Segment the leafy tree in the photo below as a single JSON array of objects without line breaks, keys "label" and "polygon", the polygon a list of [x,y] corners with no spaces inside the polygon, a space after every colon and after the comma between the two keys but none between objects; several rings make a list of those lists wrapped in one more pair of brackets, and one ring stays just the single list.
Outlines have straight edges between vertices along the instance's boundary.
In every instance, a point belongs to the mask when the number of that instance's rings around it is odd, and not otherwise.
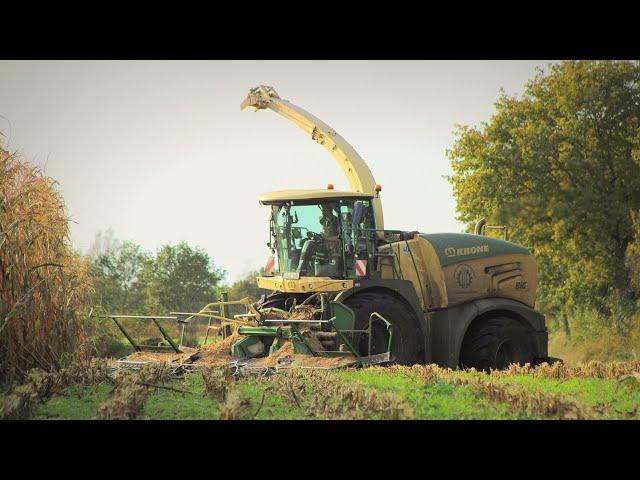
[{"label": "leafy tree", "polygon": [[[88,257],[91,261],[91,271],[94,286],[93,305],[101,307],[102,313],[121,314],[148,314],[146,302],[145,284],[141,277],[146,265],[152,260],[150,254],[142,250],[140,246],[132,242],[121,242],[113,238],[113,233],[109,230],[106,234],[98,233],[89,251]],[[95,348],[95,353],[101,356],[120,357],[128,353],[128,348],[121,340],[121,333],[117,332],[111,320],[95,318],[87,325],[89,335]]]},{"label": "leafy tree", "polygon": [[[98,234],[88,254],[92,261],[92,271],[94,282],[94,305],[102,306],[102,311],[109,313],[136,314],[142,315],[165,314],[170,311],[196,311],[208,303],[216,300],[218,283],[224,276],[224,271],[217,268],[204,250],[181,243],[176,246],[168,245],[162,247],[155,256],[145,251],[138,245],[132,242],[121,242],[113,238],[113,233],[109,231],[105,234]],[[108,320],[97,320],[90,325],[90,333],[99,355],[121,356],[125,347],[119,339],[120,335]],[[136,338],[140,339],[155,332],[154,328],[149,329],[149,322],[130,322],[126,326]],[[198,331],[196,323],[185,334],[185,343],[196,344],[198,340]]]},{"label": "leafy tree", "polygon": [[143,251],[139,245],[129,241],[118,244],[98,255],[92,262],[95,295],[94,303],[101,306],[104,311],[111,313],[123,313],[142,314],[146,311],[144,282],[141,278],[142,273],[151,260],[151,255]]},{"label": "leafy tree", "polygon": [[630,280],[630,288],[632,289],[636,296],[640,296],[640,215],[636,213],[633,216],[634,238],[632,242],[628,245],[626,253],[626,268],[628,269]]},{"label": "leafy tree", "polygon": [[640,209],[640,68],[635,61],[566,61],[552,66],[547,74],[541,69],[527,85],[521,98],[507,96],[503,91],[495,106],[495,114],[478,128],[458,126],[454,145],[449,153],[454,173],[449,179],[453,186],[460,220],[471,224],[483,216],[492,222],[509,225],[512,240],[531,247],[538,258],[540,297],[544,306],[558,313],[572,307],[590,305],[607,312],[607,298],[613,294],[619,298],[631,296],[628,247],[634,237],[632,214]]},{"label": "leafy tree", "polygon": [[248,296],[252,301],[257,301],[263,293],[267,293],[270,291],[262,289],[257,286],[256,277],[260,275],[263,270],[255,271],[251,272],[244,278],[233,283],[231,287],[226,289],[229,294],[229,299],[241,299]]},{"label": "leafy tree", "polygon": [[189,246],[186,242],[182,242],[175,246],[169,245],[163,246],[157,253],[154,261],[146,264],[143,276],[146,283],[147,299],[147,307],[154,307],[159,311],[183,311],[190,312],[197,311],[206,304],[216,300],[218,283],[225,275],[224,270],[217,268],[207,253],[201,248]]}]

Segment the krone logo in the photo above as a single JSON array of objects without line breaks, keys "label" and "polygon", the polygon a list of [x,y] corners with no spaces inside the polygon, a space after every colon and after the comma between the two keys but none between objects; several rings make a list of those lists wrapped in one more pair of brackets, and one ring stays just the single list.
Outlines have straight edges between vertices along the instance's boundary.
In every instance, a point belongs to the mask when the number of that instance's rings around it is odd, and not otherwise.
[{"label": "krone logo", "polygon": [[478,245],[480,246],[466,247],[462,248],[446,247],[444,250],[445,256],[450,258],[452,257],[461,256],[474,255],[482,253],[489,253],[489,245]]},{"label": "krone logo", "polygon": [[465,289],[469,288],[472,284],[474,276],[473,269],[469,265],[465,264],[461,264],[455,269],[454,274],[454,278],[456,282],[459,287]]}]

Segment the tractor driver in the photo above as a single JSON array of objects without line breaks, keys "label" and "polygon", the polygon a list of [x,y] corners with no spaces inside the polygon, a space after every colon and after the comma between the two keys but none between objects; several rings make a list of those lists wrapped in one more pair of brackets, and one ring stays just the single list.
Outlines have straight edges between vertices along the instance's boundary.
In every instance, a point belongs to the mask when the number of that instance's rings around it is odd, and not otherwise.
[{"label": "tractor driver", "polygon": [[334,211],[334,207],[330,204],[320,204],[321,214],[319,222],[323,229],[319,235],[315,235],[304,243],[301,253],[297,271],[302,274],[307,269],[307,265],[313,254],[319,252],[326,253],[329,261],[334,260],[337,266],[339,264],[340,256],[339,240],[340,236],[339,227],[339,220]]},{"label": "tractor driver", "polygon": [[339,236],[339,221],[337,216],[335,215],[333,207],[329,204],[319,204],[322,211],[322,214],[319,220],[324,230],[322,234],[325,240],[330,242],[334,242],[338,240]]}]

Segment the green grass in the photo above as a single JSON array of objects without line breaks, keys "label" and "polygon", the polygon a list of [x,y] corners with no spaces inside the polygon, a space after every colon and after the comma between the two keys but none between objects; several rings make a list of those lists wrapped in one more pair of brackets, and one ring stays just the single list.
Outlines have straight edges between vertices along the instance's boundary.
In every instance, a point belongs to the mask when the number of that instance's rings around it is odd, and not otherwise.
[{"label": "green grass", "polygon": [[589,409],[596,409],[595,413],[604,418],[626,418],[628,412],[635,412],[640,409],[640,388],[632,383],[628,385],[622,384],[616,380],[604,380],[596,378],[574,378],[562,380],[539,378],[523,375],[519,375],[499,379],[502,383],[522,386],[529,392],[533,393],[537,391],[560,394],[575,401],[578,406]]},{"label": "green grass", "polygon": [[522,413],[510,413],[508,405],[501,403],[489,402],[471,387],[467,386],[456,386],[440,381],[428,386],[421,381],[407,376],[382,369],[355,369],[335,373],[347,381],[358,382],[376,389],[393,391],[401,395],[414,409],[416,419],[427,420],[458,419],[511,419],[534,418]]},{"label": "green grass", "polygon": [[[160,388],[150,388],[148,398],[139,418],[146,419],[180,420],[185,419],[218,419],[219,411],[219,402],[204,394],[204,384],[200,374],[192,374],[162,385],[185,392],[177,392]],[[94,418],[99,405],[109,400],[113,391],[113,385],[100,385],[96,386],[72,386],[63,393],[54,396],[44,404],[39,404],[35,407],[32,418],[37,419],[63,419],[78,420]],[[289,401],[279,394],[272,392],[268,383],[251,379],[237,383],[237,388],[252,402],[240,415],[240,419],[301,419],[306,417],[303,410],[294,405],[290,405]]]},{"label": "green grass", "polygon": [[67,419],[72,420],[91,419],[95,414],[98,405],[108,399],[113,387],[109,385],[99,385],[97,386],[73,386],[69,388],[61,395],[56,395],[47,401],[44,405],[40,404],[34,409],[33,418],[38,419]]},{"label": "green grass", "polygon": [[[186,376],[184,380],[171,381],[168,385],[178,389],[189,391],[190,393],[179,393],[160,389],[151,394],[148,399],[143,412],[143,416],[153,419],[218,419],[219,413],[219,403],[214,399],[205,395],[202,377],[197,374]],[[236,386],[244,396],[248,397],[251,403],[240,414],[240,419],[293,419],[304,418],[304,412],[295,406],[290,405],[288,401],[280,395],[268,390],[269,384],[251,379],[247,381],[238,382]],[[264,392],[264,403],[262,401]]]},{"label": "green grass", "polygon": [[166,386],[185,391],[189,393],[180,393],[168,390],[150,388],[149,395],[141,416],[145,418],[171,420],[192,419],[196,420],[205,419],[218,419],[218,402],[214,399],[205,395],[203,382],[201,375],[188,375],[182,380],[175,380],[167,383]]},{"label": "green grass", "polygon": [[[489,400],[480,390],[470,385],[453,385],[442,379],[426,385],[422,379],[405,373],[383,368],[337,370],[331,374],[344,385],[363,386],[365,390],[383,394],[390,391],[409,407],[414,418],[434,420],[443,419],[530,419],[542,417],[516,410],[508,404]],[[576,378],[560,380],[517,375],[492,380],[533,394],[537,392],[558,394],[589,412],[591,418],[638,418],[640,414],[640,385],[633,382],[622,384],[615,380],[603,380],[595,378]],[[281,384],[279,388],[271,381],[249,378],[233,383],[232,387],[249,399],[238,414],[240,419],[310,419],[325,418],[325,407],[333,408],[341,401],[337,393],[328,394],[306,379],[302,379],[296,401]],[[203,377],[197,373],[169,381],[163,385],[180,391],[149,387],[147,400],[138,418],[146,419],[218,419],[221,405],[213,398],[206,395]],[[110,400],[114,387],[110,385],[93,386],[73,386],[54,396],[45,403],[36,405],[32,417],[38,419],[93,419],[100,404]],[[381,418],[380,414],[372,413],[366,417],[372,419]],[[472,373],[458,372],[462,377],[471,377]]]},{"label": "green grass", "polygon": [[307,418],[303,409],[292,403],[284,397],[268,388],[268,384],[254,380],[238,384],[241,391],[252,400],[252,408],[243,417],[247,419],[254,418],[253,415],[258,409],[264,392],[264,402],[258,414],[255,418],[257,420],[282,419],[291,420]]}]

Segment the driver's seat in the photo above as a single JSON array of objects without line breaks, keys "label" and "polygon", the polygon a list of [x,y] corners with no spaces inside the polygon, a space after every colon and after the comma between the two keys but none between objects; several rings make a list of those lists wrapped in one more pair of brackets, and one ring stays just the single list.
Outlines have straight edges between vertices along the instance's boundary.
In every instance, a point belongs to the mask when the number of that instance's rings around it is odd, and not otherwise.
[{"label": "driver's seat", "polygon": [[307,273],[311,264],[312,256],[313,258],[317,248],[318,241],[308,238],[303,242],[302,248],[300,252],[298,265],[296,269],[296,273],[302,274]]}]

